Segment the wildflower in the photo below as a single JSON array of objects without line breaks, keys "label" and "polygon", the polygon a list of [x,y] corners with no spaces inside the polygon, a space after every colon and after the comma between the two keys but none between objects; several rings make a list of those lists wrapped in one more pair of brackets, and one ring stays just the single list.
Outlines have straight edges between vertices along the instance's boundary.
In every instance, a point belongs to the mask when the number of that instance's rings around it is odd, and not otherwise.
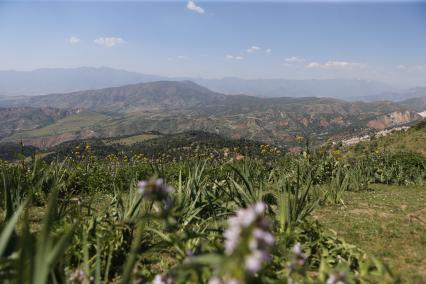
[{"label": "wildflower", "polygon": [[208,282],[208,284],[222,284],[222,282],[218,277],[215,277],[211,278]]},{"label": "wildflower", "polygon": [[304,271],[304,267],[307,257],[302,251],[301,245],[300,243],[296,243],[291,250],[292,253],[291,260],[288,264],[288,268],[290,272],[296,270]]},{"label": "wildflower", "polygon": [[305,254],[303,254],[300,243],[296,243],[292,249],[293,257],[293,264],[296,264],[302,266],[305,264],[306,258],[307,258]]},{"label": "wildflower", "polygon": [[237,154],[235,159],[238,161],[242,160],[246,157],[244,155],[238,154]]},{"label": "wildflower", "polygon": [[262,216],[266,207],[264,203],[257,203],[253,206],[245,209],[238,210],[235,216],[229,218],[228,222],[229,228],[224,232],[225,242],[225,253],[230,256],[234,254],[240,247],[246,247],[249,249],[249,253],[244,256],[244,266],[248,273],[257,273],[261,268],[263,263],[269,260],[269,251],[274,242],[274,238],[269,231],[269,222]]},{"label": "wildflower", "polygon": [[228,158],[229,154],[229,150],[230,149],[226,148],[224,150],[224,158]]},{"label": "wildflower", "polygon": [[329,284],[345,284],[345,274],[341,272],[335,272],[329,276],[326,283]]},{"label": "wildflower", "polygon": [[82,284],[85,280],[85,275],[83,270],[82,269],[78,269],[71,273],[69,277],[69,281],[72,283],[78,284]]},{"label": "wildflower", "polygon": [[225,280],[227,281],[223,281],[218,277],[212,277],[208,282],[208,284],[242,284],[243,282],[237,280],[232,278],[230,279]]},{"label": "wildflower", "polygon": [[268,255],[266,255],[260,251],[257,250],[255,251],[245,259],[245,267],[248,272],[254,273],[258,272],[261,268],[263,261],[268,259]]},{"label": "wildflower", "polygon": [[254,250],[258,248],[267,248],[268,246],[272,246],[274,243],[274,238],[270,233],[258,228],[255,228],[253,232],[253,237],[250,242],[249,245],[250,249]]},{"label": "wildflower", "polygon": [[163,275],[161,274],[157,274],[154,278],[152,282],[152,284],[173,284],[173,279],[169,276]]},{"label": "wildflower", "polygon": [[138,190],[141,195],[148,200],[164,202],[165,204],[165,209],[170,208],[172,201],[170,194],[173,190],[173,188],[167,185],[162,178],[152,181],[142,181],[138,183]]}]

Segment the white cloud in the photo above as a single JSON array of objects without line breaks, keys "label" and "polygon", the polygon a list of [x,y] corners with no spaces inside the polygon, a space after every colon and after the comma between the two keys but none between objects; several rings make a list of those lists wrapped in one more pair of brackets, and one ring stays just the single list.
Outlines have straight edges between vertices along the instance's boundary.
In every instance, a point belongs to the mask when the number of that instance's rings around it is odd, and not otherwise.
[{"label": "white cloud", "polygon": [[227,54],[225,58],[229,60],[242,60],[245,58],[241,56],[228,55]]},{"label": "white cloud", "polygon": [[272,50],[268,48],[268,49],[265,50],[265,52],[269,54],[270,52],[271,54]]},{"label": "white cloud", "polygon": [[195,2],[191,0],[189,0],[186,7],[189,11],[192,11],[200,14],[204,14],[205,12],[205,10],[201,7],[195,4]]},{"label": "white cloud", "polygon": [[310,62],[307,66],[307,68],[320,68],[321,66],[321,64],[317,62]]},{"label": "white cloud", "polygon": [[251,46],[251,47],[247,49],[248,54],[249,53],[253,53],[258,51],[261,50],[261,47],[255,46]]},{"label": "white cloud", "polygon": [[330,69],[357,69],[364,68],[367,66],[364,64],[354,62],[342,61],[327,61],[327,62],[320,64],[322,63],[315,62],[311,62],[305,67],[309,68],[313,68]]},{"label": "white cloud", "polygon": [[396,70],[397,69],[401,71],[407,72],[411,72],[426,71],[426,64],[420,64],[416,65],[400,65],[396,66]]},{"label": "white cloud", "polygon": [[176,57],[178,58],[176,59],[182,60],[189,59],[188,56],[180,55]]},{"label": "white cloud", "polygon": [[306,59],[301,57],[294,56],[292,57],[286,58],[285,61],[289,63],[302,63],[306,61]]},{"label": "white cloud", "polygon": [[364,64],[352,62],[342,61],[329,61],[324,64],[325,69],[326,68],[332,68],[330,69],[339,68],[359,68],[364,67]]},{"label": "white cloud", "polygon": [[81,41],[78,37],[72,36],[68,38],[67,41],[68,43],[73,45],[76,44],[80,43]]},{"label": "white cloud", "polygon": [[416,69],[419,71],[426,71],[426,64],[421,64],[423,65],[419,65],[415,66],[415,70]]},{"label": "white cloud", "polygon": [[122,38],[118,37],[100,37],[96,39],[95,38],[94,43],[108,47],[113,47],[119,44],[125,43],[124,42],[124,40]]}]

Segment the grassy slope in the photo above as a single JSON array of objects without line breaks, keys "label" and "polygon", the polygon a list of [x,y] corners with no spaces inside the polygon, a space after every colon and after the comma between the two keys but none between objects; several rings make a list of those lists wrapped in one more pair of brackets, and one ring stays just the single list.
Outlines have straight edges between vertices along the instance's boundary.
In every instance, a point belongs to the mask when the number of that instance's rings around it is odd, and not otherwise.
[{"label": "grassy slope", "polygon": [[396,152],[414,152],[426,156],[426,123],[423,122],[411,128],[405,132],[403,131],[395,132],[387,136],[376,139],[370,142],[364,142],[350,148],[357,150],[363,149],[365,150],[372,146],[380,151],[385,150]]},{"label": "grassy slope", "polygon": [[410,129],[406,132],[398,132],[378,140],[378,145],[380,149],[386,148],[392,151],[409,151],[419,153],[426,157],[426,123],[418,129],[414,128]]},{"label": "grassy slope", "polygon": [[102,114],[91,112],[85,111],[83,112],[69,116],[63,119],[59,120],[52,124],[41,128],[29,131],[25,131],[14,135],[9,138],[12,139],[17,139],[34,137],[47,136],[57,135],[70,132],[74,133],[82,130],[90,126],[95,125],[100,122],[109,118]]},{"label": "grassy slope", "polygon": [[346,207],[338,206],[330,206],[321,208],[315,212],[314,217],[327,227],[336,231],[338,235],[350,243],[358,246],[366,251],[384,259],[399,276],[400,274],[404,283],[426,283],[426,185],[414,187],[407,187],[372,185],[372,191],[356,192],[347,192],[344,197]]}]

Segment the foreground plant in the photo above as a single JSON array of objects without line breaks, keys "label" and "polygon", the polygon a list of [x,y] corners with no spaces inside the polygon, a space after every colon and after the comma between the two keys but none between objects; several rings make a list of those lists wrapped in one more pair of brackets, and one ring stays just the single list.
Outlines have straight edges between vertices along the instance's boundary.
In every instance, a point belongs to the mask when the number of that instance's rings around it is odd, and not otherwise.
[{"label": "foreground plant", "polygon": [[[159,283],[169,284],[192,283],[285,283],[291,280],[300,283],[349,283],[374,281],[378,279],[394,279],[382,262],[368,257],[361,251],[324,231],[318,223],[309,221],[308,215],[321,203],[316,189],[333,179],[331,167],[332,163],[327,162],[327,167],[317,167],[318,161],[292,157],[274,164],[248,158],[241,161],[178,163],[163,165],[102,163],[90,160],[66,162],[60,166],[56,164],[10,165],[0,170],[3,177],[1,212],[6,217],[0,227],[0,279],[6,283]],[[150,175],[163,177],[149,179]],[[341,174],[339,185],[344,180]]]},{"label": "foreground plant", "polygon": [[218,273],[209,280],[208,284],[229,284],[248,283],[262,268],[271,258],[270,251],[274,243],[274,238],[271,232],[271,225],[269,221],[265,216],[266,204],[259,202],[247,208],[237,210],[236,214],[228,219],[228,228],[224,231],[225,245],[225,254],[222,258],[220,267],[216,267]]}]

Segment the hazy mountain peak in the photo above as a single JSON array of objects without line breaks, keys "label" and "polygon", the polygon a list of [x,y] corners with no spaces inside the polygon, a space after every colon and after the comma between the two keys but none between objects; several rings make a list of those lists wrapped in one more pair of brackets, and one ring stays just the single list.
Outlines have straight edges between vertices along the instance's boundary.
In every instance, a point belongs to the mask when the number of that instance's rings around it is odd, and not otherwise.
[{"label": "hazy mountain peak", "polygon": [[158,81],[188,80],[187,85],[198,84],[217,92],[229,94],[245,94],[266,97],[305,97],[309,96],[345,98],[360,97],[394,90],[384,83],[360,80],[340,79],[318,80],[261,79],[243,79],[235,77],[228,77],[221,79],[185,78],[171,78],[149,75],[106,67],[89,67],[85,66],[76,68],[46,68],[29,71],[0,71],[0,95],[16,96],[23,95],[28,96],[70,92],[93,89],[97,89],[149,82]]}]

